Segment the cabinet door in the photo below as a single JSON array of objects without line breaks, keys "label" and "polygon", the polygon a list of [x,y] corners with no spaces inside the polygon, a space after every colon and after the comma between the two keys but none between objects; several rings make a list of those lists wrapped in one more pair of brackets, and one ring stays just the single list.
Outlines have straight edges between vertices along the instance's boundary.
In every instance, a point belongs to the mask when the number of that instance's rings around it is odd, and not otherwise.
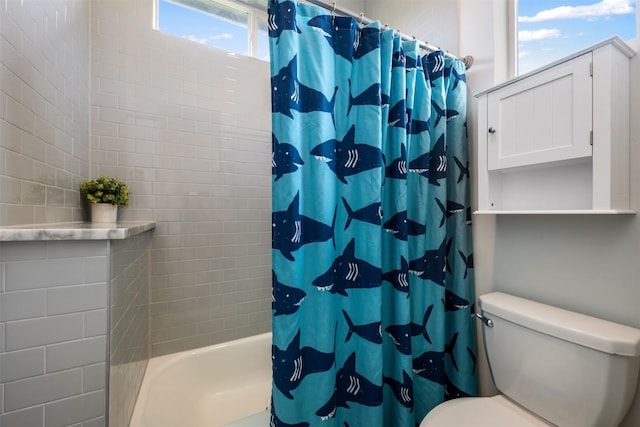
[{"label": "cabinet door", "polygon": [[592,54],[588,53],[488,93],[488,170],[496,170],[587,157],[592,155],[591,135],[592,125],[592,85],[591,68]]}]

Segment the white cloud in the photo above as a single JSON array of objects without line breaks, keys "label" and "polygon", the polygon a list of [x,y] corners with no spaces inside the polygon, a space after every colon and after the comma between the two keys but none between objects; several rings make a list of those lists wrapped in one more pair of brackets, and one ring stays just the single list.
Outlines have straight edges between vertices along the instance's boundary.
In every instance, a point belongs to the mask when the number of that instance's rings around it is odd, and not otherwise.
[{"label": "white cloud", "polygon": [[229,33],[224,33],[216,35],[205,37],[198,37],[194,35],[186,35],[182,36],[182,37],[195,42],[203,44],[208,44],[213,41],[231,39],[233,38],[233,35]]},{"label": "white cloud", "polygon": [[599,17],[635,13],[633,4],[635,0],[602,0],[600,2],[588,5],[572,6],[562,6],[542,11],[531,17],[521,16],[518,17],[518,22],[528,23],[545,21],[559,19],[571,19],[580,18],[593,19]]},{"label": "white cloud", "polygon": [[523,42],[532,41],[536,41],[548,39],[556,38],[560,37],[561,33],[558,29],[538,29],[540,30],[526,31],[518,31],[518,41]]}]

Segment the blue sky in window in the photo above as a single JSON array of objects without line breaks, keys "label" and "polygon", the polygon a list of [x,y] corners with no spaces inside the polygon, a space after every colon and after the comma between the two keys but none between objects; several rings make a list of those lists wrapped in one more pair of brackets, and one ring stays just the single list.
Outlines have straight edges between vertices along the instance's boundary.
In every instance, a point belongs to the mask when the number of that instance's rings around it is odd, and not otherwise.
[{"label": "blue sky in window", "polygon": [[241,54],[248,55],[248,36],[247,27],[231,23],[211,15],[199,12],[164,0],[160,0],[158,14],[159,18],[158,29],[163,32],[187,39],[209,46]]},{"label": "blue sky in window", "polygon": [[518,36],[519,74],[523,74],[544,65],[571,54],[591,45],[615,35],[624,40],[630,40],[637,36],[636,11],[636,0],[518,0]]}]

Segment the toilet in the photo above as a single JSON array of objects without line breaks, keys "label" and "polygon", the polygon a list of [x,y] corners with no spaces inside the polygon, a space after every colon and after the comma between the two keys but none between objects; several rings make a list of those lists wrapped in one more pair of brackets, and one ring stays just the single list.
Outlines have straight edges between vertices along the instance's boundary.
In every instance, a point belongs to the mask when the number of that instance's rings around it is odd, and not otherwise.
[{"label": "toilet", "polygon": [[439,405],[427,414],[419,427],[452,427],[466,425],[477,427],[523,427],[546,426],[575,427],[616,427],[621,423],[634,398],[640,367],[640,330],[633,328],[502,293],[496,292],[481,296],[479,300],[481,312],[478,316],[483,322],[483,339],[492,377],[500,394],[493,397],[461,398],[448,401]]}]

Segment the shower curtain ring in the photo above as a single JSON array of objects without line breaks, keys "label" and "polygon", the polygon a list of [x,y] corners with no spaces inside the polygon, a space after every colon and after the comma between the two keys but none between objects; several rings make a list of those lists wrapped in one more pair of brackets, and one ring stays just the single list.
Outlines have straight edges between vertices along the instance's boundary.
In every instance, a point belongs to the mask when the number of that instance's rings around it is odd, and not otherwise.
[{"label": "shower curtain ring", "polygon": [[335,1],[333,1],[332,4],[332,8],[331,12],[332,16],[336,17],[335,16],[335,11],[337,6],[337,2]]},{"label": "shower curtain ring", "polygon": [[362,11],[360,14],[360,18],[359,25],[362,26],[363,24],[364,17],[364,13]]}]

